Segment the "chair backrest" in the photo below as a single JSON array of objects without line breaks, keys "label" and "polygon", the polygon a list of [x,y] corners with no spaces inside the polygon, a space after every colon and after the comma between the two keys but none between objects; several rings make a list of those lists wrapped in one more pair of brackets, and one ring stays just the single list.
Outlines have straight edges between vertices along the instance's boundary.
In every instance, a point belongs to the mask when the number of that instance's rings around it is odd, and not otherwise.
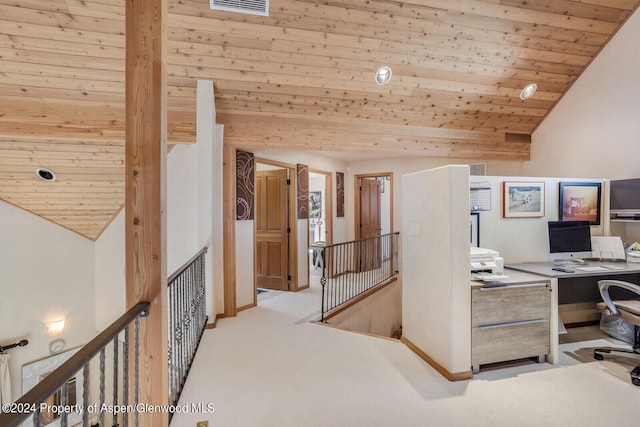
[{"label": "chair backrest", "polygon": [[618,308],[614,302],[611,298],[609,294],[609,287],[619,287],[630,291],[636,294],[640,297],[640,286],[632,283],[618,280],[600,280],[598,282],[599,290],[603,300],[607,305],[610,311],[615,315],[620,315]]}]

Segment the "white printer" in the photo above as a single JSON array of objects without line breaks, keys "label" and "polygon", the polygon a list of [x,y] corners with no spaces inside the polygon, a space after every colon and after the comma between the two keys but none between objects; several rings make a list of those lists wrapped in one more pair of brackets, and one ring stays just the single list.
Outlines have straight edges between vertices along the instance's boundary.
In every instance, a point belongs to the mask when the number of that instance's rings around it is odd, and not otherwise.
[{"label": "white printer", "polygon": [[475,247],[470,247],[470,267],[471,273],[489,273],[495,275],[501,275],[504,270],[504,262],[497,251],[490,249]]}]

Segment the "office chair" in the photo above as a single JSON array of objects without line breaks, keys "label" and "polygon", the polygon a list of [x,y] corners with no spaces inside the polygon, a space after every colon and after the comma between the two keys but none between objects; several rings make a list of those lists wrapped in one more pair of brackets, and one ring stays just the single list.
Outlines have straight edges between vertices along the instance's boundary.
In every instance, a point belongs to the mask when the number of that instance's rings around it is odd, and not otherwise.
[{"label": "office chair", "polygon": [[[640,300],[619,300],[613,301],[609,294],[609,287],[619,287],[630,291],[636,294],[640,297],[640,286],[632,283],[616,280],[600,280],[598,283],[599,289],[604,302],[598,303],[598,309],[601,311],[608,309],[612,314],[629,323],[634,325],[634,341],[632,349],[602,348],[598,348],[594,350],[594,358],[599,361],[604,359],[603,353],[609,354],[613,352],[640,355]],[[640,364],[631,371],[631,380],[634,385],[640,386]]]}]

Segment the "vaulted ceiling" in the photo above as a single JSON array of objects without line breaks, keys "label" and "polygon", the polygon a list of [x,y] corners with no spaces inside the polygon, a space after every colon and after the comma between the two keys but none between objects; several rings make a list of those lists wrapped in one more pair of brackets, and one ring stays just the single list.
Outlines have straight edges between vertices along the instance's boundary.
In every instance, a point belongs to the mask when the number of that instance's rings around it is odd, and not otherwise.
[{"label": "vaulted ceiling", "polygon": [[[492,159],[521,160],[529,159],[529,135],[632,12],[640,0],[335,0],[271,0],[269,17],[209,10],[208,0],[168,0],[168,136],[170,144],[195,142],[195,95],[197,78],[214,81],[218,122],[225,125],[225,142],[249,149],[281,148],[371,153],[383,156],[417,155],[484,160]],[[96,239],[124,204],[124,87],[125,71],[124,0],[0,0],[0,198],[91,238]],[[391,83],[381,86],[374,83],[374,71],[383,64],[393,68]],[[35,176],[36,167],[50,167],[58,177],[54,183],[45,183]],[[519,92],[529,83],[537,83],[538,92],[523,102]]]}]

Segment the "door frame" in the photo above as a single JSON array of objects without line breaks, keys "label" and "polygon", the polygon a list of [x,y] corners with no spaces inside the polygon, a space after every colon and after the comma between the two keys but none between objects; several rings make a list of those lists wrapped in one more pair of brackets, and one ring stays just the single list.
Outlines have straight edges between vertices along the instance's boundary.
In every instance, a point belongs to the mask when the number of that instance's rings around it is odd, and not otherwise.
[{"label": "door frame", "polygon": [[[297,272],[298,272],[297,257],[298,252],[297,243],[297,212],[296,208],[297,192],[296,194],[297,179],[296,166],[278,161],[259,157],[255,157],[255,164],[260,163],[283,168],[288,170],[288,178],[290,181],[288,188],[288,226],[291,230],[288,236],[288,275],[292,276],[288,284],[288,291],[299,291]],[[257,243],[255,239],[256,233],[255,222],[254,224],[254,243],[253,247],[254,269],[254,305],[257,305],[257,282],[256,277],[257,271],[256,248]]]},{"label": "door frame", "polygon": [[[309,172],[320,174],[325,176],[325,193],[324,198],[325,204],[326,224],[325,222],[326,233],[325,244],[329,245],[333,244],[333,219],[334,215],[333,200],[333,172],[313,168],[309,168]],[[311,268],[307,267],[307,287],[311,286]],[[306,262],[309,266],[309,254],[307,254]],[[307,236],[309,233],[309,226],[307,226]]]},{"label": "door frame", "polygon": [[354,175],[354,240],[360,240],[360,215],[361,211],[360,200],[360,180],[368,178],[389,177],[389,194],[390,198],[389,211],[390,234],[394,232],[393,210],[394,203],[393,182],[393,172],[381,172],[377,173],[371,173]]},{"label": "door frame", "polygon": [[[254,252],[257,256],[259,244],[258,227],[260,223],[263,203],[268,204],[267,186],[263,187],[264,192],[260,193],[258,183],[259,177],[265,174],[264,176],[278,176],[281,180],[276,197],[282,197],[282,203],[278,204],[276,208],[279,212],[280,225],[279,232],[281,246],[280,251],[280,286],[285,284],[284,289],[267,288],[277,290],[289,290],[290,285],[289,274],[289,255],[290,247],[288,239],[290,232],[286,230],[291,228],[289,223],[290,221],[288,209],[289,203],[288,188],[289,172],[287,168],[277,167],[258,170],[258,165],[265,166],[271,166],[256,161],[255,178],[255,212],[256,212],[254,224]],[[266,267],[262,264],[263,260],[254,255],[255,276],[254,278],[255,284],[254,288],[258,288],[259,278],[258,273],[259,267]],[[269,280],[268,275],[269,266],[266,271],[262,272],[266,280]],[[270,233],[263,229],[262,236]],[[258,198],[258,194],[262,194],[262,198]],[[269,258],[267,254],[263,252],[263,255]]]}]

